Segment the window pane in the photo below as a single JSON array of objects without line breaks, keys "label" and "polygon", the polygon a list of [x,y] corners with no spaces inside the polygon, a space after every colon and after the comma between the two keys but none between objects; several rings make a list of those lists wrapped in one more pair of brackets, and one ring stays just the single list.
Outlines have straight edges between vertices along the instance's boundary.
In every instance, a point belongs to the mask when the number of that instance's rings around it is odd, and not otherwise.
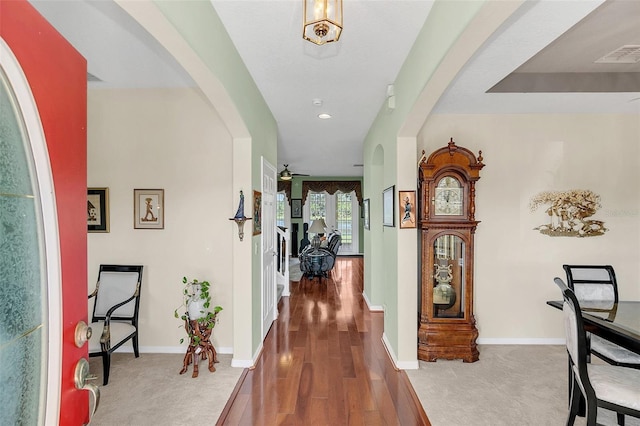
[{"label": "window pane", "polygon": [[326,194],[321,193],[309,192],[309,206],[310,220],[313,221],[314,219],[323,218],[326,220]]},{"label": "window pane", "polygon": [[276,226],[285,227],[285,207],[286,199],[285,194],[282,192],[276,194]]},{"label": "window pane", "polygon": [[345,193],[338,192],[336,195],[336,221],[337,229],[340,233],[342,238],[342,245],[352,244],[352,193],[345,194]]}]

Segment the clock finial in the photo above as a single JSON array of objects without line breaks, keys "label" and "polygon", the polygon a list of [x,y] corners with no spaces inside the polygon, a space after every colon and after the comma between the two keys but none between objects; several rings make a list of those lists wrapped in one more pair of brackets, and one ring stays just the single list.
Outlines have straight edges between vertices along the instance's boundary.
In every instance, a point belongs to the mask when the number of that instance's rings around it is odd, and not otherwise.
[{"label": "clock finial", "polygon": [[458,148],[455,143],[452,137],[451,137],[449,142],[448,145],[449,153],[452,157],[454,153]]}]

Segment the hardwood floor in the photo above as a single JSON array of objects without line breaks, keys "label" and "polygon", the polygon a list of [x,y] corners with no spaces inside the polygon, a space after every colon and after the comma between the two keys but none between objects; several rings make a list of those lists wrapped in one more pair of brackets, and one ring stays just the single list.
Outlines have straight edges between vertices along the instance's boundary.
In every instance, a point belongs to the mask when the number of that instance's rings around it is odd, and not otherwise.
[{"label": "hardwood floor", "polygon": [[369,312],[362,297],[363,285],[363,259],[359,257],[339,257],[329,278],[302,279],[299,283],[291,282],[291,296],[279,302],[279,319],[274,322],[264,343],[263,351],[254,369],[245,370],[218,421],[220,425],[431,425],[405,373],[394,369],[381,340],[383,328],[383,312]]}]

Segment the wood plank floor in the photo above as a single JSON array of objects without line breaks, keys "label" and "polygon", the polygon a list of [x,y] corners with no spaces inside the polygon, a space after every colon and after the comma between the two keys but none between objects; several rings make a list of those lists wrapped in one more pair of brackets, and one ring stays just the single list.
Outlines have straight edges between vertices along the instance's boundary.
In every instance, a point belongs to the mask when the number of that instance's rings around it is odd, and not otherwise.
[{"label": "wood plank floor", "polygon": [[363,259],[359,257],[339,257],[329,278],[304,278],[298,283],[291,282],[291,296],[282,298],[279,304],[279,318],[273,324],[264,343],[264,348],[255,368],[244,372],[217,423],[225,425],[431,425],[405,373],[394,368],[382,343],[383,312],[369,312],[363,299]]}]

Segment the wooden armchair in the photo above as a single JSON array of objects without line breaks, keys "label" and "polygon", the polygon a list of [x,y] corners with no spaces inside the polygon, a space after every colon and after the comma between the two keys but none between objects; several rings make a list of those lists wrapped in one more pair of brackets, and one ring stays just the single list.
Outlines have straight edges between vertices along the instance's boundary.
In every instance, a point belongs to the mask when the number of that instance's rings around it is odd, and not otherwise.
[{"label": "wooden armchair", "polygon": [[108,384],[110,365],[110,354],[131,339],[135,357],[139,357],[138,336],[138,318],[143,266],[135,265],[100,265],[97,283],[94,292],[89,295],[89,299],[95,298],[91,323],[92,334],[89,340],[89,357],[101,356],[103,361],[103,386]]}]

